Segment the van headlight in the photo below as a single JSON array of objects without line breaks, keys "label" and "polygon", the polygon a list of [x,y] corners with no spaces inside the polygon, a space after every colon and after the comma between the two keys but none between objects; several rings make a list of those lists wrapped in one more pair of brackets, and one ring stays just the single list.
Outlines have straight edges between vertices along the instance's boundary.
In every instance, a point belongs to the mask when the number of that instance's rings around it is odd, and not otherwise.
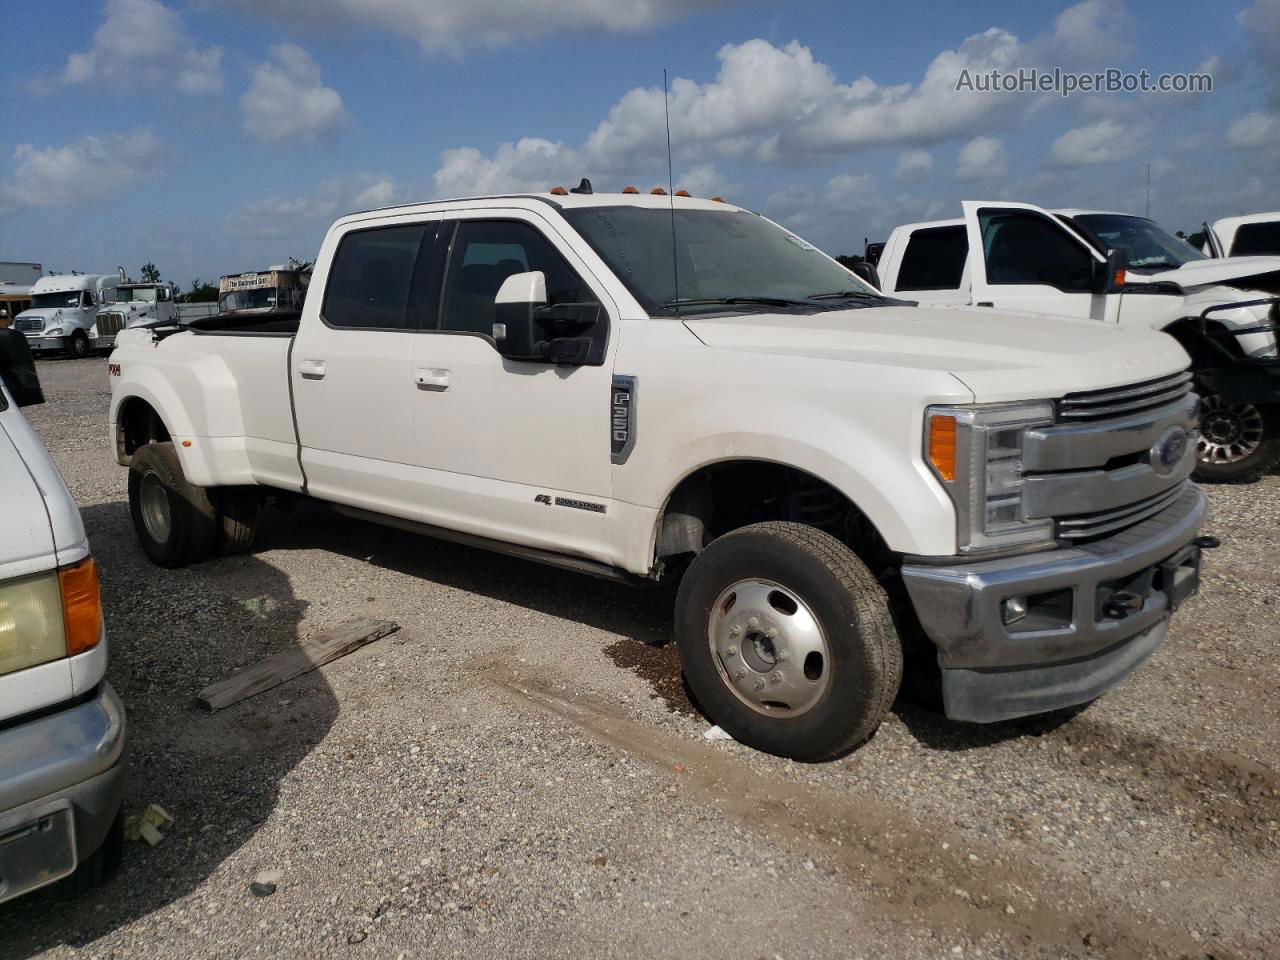
[{"label": "van headlight", "polygon": [[0,582],[0,676],[67,656],[60,587],[56,570],[47,573]]},{"label": "van headlight", "polygon": [[1027,403],[930,406],[925,415],[925,459],[955,504],[958,521],[958,548],[960,553],[979,553],[1032,544],[1053,544],[1054,525],[1051,519],[1027,519],[1023,502],[1023,446],[1027,430],[1054,424],[1054,409],[1048,401]]}]

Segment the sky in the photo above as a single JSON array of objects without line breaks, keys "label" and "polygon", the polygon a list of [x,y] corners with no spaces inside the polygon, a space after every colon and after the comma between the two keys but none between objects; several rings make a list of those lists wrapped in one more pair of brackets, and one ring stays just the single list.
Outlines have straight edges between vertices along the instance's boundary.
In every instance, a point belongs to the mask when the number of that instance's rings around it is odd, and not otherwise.
[{"label": "sky", "polygon": [[[701,196],[718,195],[774,218],[832,254],[857,253],[901,223],[958,216],[964,198],[1146,212],[1150,165],[1150,215],[1171,230],[1195,231],[1205,219],[1280,208],[1280,0],[1082,0],[1076,3],[915,0],[866,2],[687,0],[5,0],[3,58],[4,136],[0,138],[0,260],[39,261],[50,270],[137,273],[147,261],[180,285],[316,254],[328,225],[344,213],[402,202],[573,185],[586,175],[600,192],[668,183],[662,80],[667,69],[675,186]],[[1212,93],[992,93],[956,89],[962,73],[1027,68],[1089,72],[1110,69],[1212,75]]]}]

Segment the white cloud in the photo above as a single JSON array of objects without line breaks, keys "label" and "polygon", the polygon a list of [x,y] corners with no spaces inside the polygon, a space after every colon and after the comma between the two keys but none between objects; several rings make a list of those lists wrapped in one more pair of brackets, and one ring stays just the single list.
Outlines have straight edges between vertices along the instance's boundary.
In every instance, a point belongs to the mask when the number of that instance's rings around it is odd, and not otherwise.
[{"label": "white cloud", "polygon": [[1280,0],[1258,0],[1239,15],[1240,22],[1249,36],[1257,56],[1268,72],[1272,101],[1280,105]]},{"label": "white cloud", "polygon": [[693,167],[676,180],[675,189],[684,189],[696,197],[708,197],[733,193],[737,191],[737,185],[727,180],[712,163],[704,163]]},{"label": "white cloud", "polygon": [[487,157],[478,149],[467,147],[446,150],[442,155],[441,165],[434,175],[435,191],[438,197],[474,196],[480,194],[545,191],[556,185],[572,186],[577,184],[577,171],[583,169],[578,153],[561,143],[539,138],[523,138],[516,143],[503,143],[492,157]]},{"label": "white cloud", "polygon": [[921,179],[931,171],[933,166],[933,158],[928,151],[916,149],[904,152],[899,157],[895,173],[897,180],[908,181]]},{"label": "white cloud", "polygon": [[319,66],[305,50],[293,44],[286,43],[271,47],[270,59],[255,70],[249,87],[241,99],[245,131],[263,142],[284,143],[306,143],[332,136],[346,123],[347,114],[337,90],[323,85]]},{"label": "white cloud", "polygon": [[1058,137],[1052,146],[1050,155],[1053,163],[1062,166],[1085,166],[1130,158],[1142,149],[1146,141],[1146,129],[1127,127],[1112,119],[1105,119],[1095,123],[1069,130]]},{"label": "white cloud", "polygon": [[115,133],[104,136],[88,135],[66,146],[38,148],[29,143],[18,145],[13,154],[14,167],[12,177],[0,186],[0,202],[10,207],[72,206],[106,199],[134,182],[162,171],[174,158],[173,151],[148,128],[140,128],[127,133]]},{"label": "white cloud", "polygon": [[1280,115],[1257,111],[1242,116],[1232,123],[1228,132],[1228,141],[1231,146],[1247,150],[1269,147],[1280,147]]},{"label": "white cloud", "polygon": [[1005,173],[1005,156],[1004,147],[1000,140],[989,137],[979,136],[966,143],[959,152],[954,178],[959,181],[975,181],[1000,176]]},{"label": "white cloud", "polygon": [[828,180],[825,198],[826,204],[831,208],[847,210],[859,207],[876,198],[874,178],[868,174],[839,174]]},{"label": "white cloud", "polygon": [[226,216],[226,227],[232,233],[251,237],[297,239],[302,243],[307,236],[317,244],[324,230],[336,219],[349,213],[408,201],[404,188],[389,177],[360,174],[354,177],[332,178],[320,181],[308,193],[291,196],[270,196],[247,203]]},{"label": "white cloud", "polygon": [[1129,14],[1123,0],[1084,0],[1064,10],[1056,17],[1052,36],[1044,44],[1063,58],[1076,61],[1116,63],[1132,51],[1132,45],[1128,38],[1133,35],[1133,19]]},{"label": "white cloud", "polygon": [[156,0],[108,0],[103,21],[94,34],[93,45],[88,51],[71,53],[59,79],[66,85],[99,85],[115,89],[155,87],[195,94],[217,92],[222,88],[221,47],[197,48],[188,33],[180,15]]},{"label": "white cloud", "polygon": [[456,52],[473,41],[491,48],[560,32],[606,31],[624,33],[647,30],[670,19],[721,5],[724,0],[237,0],[235,0],[215,0],[225,6],[237,7],[248,13],[269,15],[290,24],[299,21],[344,31],[380,29],[414,40],[427,52],[443,51]]}]

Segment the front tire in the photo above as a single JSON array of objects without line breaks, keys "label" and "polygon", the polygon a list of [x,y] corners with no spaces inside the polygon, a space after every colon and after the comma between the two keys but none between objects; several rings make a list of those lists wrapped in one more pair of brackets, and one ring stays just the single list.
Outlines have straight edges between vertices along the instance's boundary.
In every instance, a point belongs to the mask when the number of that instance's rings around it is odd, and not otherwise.
[{"label": "front tire", "polygon": [[217,530],[217,514],[206,489],[190,483],[185,477],[172,442],[148,444],[137,449],[131,459],[128,485],[130,510],[136,534],[144,551],[152,562],[162,567],[177,568],[206,559],[214,549]]},{"label": "front tire", "polygon": [[902,679],[902,649],[883,589],[851,549],[822,530],[790,522],[764,522],[742,528],[716,539],[694,559],[683,579],[676,600],[676,636],[686,680],[707,715],[739,741],[762,751],[802,761],[823,761],[852,750],[872,735],[892,705]]},{"label": "front tire", "polygon": [[1198,442],[1198,463],[1194,477],[1201,482],[1245,482],[1257,479],[1280,462],[1280,415],[1274,406],[1246,404],[1231,404],[1218,395],[1209,393],[1201,402],[1200,438]]},{"label": "front tire", "polygon": [[70,336],[68,343],[68,351],[73,358],[78,359],[83,359],[89,356],[91,352],[91,345],[86,332],[82,330],[76,330]]}]

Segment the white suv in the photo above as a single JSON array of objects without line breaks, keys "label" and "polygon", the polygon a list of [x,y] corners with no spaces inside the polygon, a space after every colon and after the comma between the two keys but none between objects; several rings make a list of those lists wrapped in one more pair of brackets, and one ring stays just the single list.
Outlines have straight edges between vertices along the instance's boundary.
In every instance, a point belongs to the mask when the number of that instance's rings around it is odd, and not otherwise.
[{"label": "white suv", "polygon": [[74,889],[103,880],[119,862],[122,843],[120,810],[124,767],[125,716],[121,701],[104,678],[107,655],[97,573],[78,510],[47,452],[17,407],[43,401],[25,337],[16,331],[0,330],[0,903],[74,874]]}]

